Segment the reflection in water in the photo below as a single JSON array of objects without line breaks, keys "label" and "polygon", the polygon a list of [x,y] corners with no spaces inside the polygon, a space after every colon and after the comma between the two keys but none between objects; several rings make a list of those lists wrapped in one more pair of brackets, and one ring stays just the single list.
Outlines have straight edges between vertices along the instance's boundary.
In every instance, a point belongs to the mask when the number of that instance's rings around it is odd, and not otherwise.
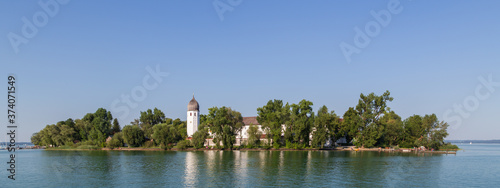
[{"label": "reflection in water", "polygon": [[[430,187],[438,185],[445,186],[439,178],[448,178],[442,174],[451,172],[443,169],[449,168],[453,161],[453,156],[435,155],[419,155],[412,153],[359,152],[345,151],[195,151],[191,152],[155,151],[80,151],[76,152],[64,151],[33,151],[31,159],[23,160],[20,155],[19,179],[25,174],[29,174],[31,179],[23,178],[23,187],[56,187],[52,182],[58,182],[62,185],[70,187],[86,186],[91,187],[241,187],[264,187],[269,186],[292,187],[330,187],[335,186],[366,187],[381,186],[398,187],[419,186]],[[31,174],[21,165],[27,165],[35,169]],[[500,161],[496,164],[499,169]],[[495,165],[490,165],[493,170]]]},{"label": "reflection in water", "polygon": [[196,154],[196,152],[187,152],[185,158],[185,170],[184,185],[187,186],[191,187],[198,184],[198,160]]}]

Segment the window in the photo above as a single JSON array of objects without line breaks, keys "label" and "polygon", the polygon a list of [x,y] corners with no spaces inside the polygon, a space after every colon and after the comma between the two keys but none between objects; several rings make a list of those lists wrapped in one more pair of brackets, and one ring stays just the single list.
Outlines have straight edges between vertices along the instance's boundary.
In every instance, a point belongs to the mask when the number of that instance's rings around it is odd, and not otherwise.
[{"label": "window", "polygon": [[192,113],[190,113],[190,116],[192,116]]},{"label": "window", "polygon": [[194,116],[196,116],[196,113],[194,113]]}]

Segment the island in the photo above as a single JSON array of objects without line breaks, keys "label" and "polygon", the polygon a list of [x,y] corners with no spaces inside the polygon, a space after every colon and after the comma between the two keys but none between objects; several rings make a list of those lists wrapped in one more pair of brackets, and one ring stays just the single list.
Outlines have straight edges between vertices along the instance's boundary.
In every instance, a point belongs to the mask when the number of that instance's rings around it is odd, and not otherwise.
[{"label": "island", "polygon": [[266,105],[257,108],[258,116],[248,117],[243,117],[240,112],[225,106],[208,108],[208,114],[200,114],[200,105],[193,95],[187,106],[187,121],[169,118],[158,108],[150,109],[140,113],[140,117],[122,128],[117,119],[112,116],[111,112],[103,108],[99,108],[96,112],[87,114],[81,119],[69,119],[47,126],[39,132],[33,134],[31,140],[33,144],[49,149],[66,150],[213,150],[312,150],[393,151],[407,152],[412,151],[426,152],[439,151],[456,151],[458,147],[444,141],[447,134],[448,123],[439,120],[435,114],[415,115],[403,119],[388,107],[388,102],[394,101],[388,90],[379,96],[373,93],[367,95],[361,94],[357,105],[348,109],[341,117],[324,105],[320,107],[316,114],[313,110],[313,102],[304,99],[295,104],[289,104],[277,99],[269,100]]}]

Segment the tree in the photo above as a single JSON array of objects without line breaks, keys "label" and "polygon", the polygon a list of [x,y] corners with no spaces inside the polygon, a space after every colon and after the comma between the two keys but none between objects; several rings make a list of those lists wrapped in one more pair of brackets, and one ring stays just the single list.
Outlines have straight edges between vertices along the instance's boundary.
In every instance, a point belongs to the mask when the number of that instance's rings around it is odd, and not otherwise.
[{"label": "tree", "polygon": [[42,140],[41,136],[43,135],[39,134],[39,132],[35,132],[34,134],[33,132],[31,139],[31,143],[35,145],[41,145]]},{"label": "tree", "polygon": [[164,113],[160,110],[156,108],[154,110],[148,109],[148,110],[144,112],[140,111],[140,127],[143,131],[145,135],[147,138],[151,138],[153,133],[153,126],[162,123],[166,123],[166,118]]},{"label": "tree", "polygon": [[56,146],[61,146],[65,143],[64,142],[63,138],[60,133],[60,128],[57,126],[53,124],[48,127],[48,134],[53,142],[53,145]]},{"label": "tree", "polygon": [[182,139],[186,139],[187,137],[187,125],[186,121],[182,121],[178,118],[174,120],[173,120],[171,124],[175,127],[175,129],[178,133]]},{"label": "tree", "polygon": [[138,126],[132,126],[128,125],[124,127],[122,131],[124,142],[128,144],[129,147],[137,147],[144,143],[145,140],[144,133]]},{"label": "tree", "polygon": [[334,139],[337,137],[336,133],[338,133],[339,123],[339,119],[337,115],[336,115],[334,111],[328,112],[328,108],[326,106],[322,106],[318,111],[318,113],[316,117],[315,118],[314,130],[312,134],[313,138],[312,142],[312,146],[315,147],[320,146],[318,147],[323,148],[325,143],[328,139]]},{"label": "tree", "polygon": [[346,141],[356,143],[357,138],[361,137],[361,132],[360,132],[362,125],[362,120],[355,109],[351,107],[344,113],[343,118],[343,122],[342,120],[340,131],[341,129],[342,134],[346,136]]},{"label": "tree", "polygon": [[112,134],[115,134],[121,131],[120,126],[116,117],[113,121],[112,132]]},{"label": "tree", "polygon": [[47,125],[47,126],[38,133],[41,134],[41,145],[48,146],[55,145],[55,143],[52,138],[50,134],[50,125]]},{"label": "tree", "polygon": [[166,120],[165,114],[160,110],[156,108],[153,109],[155,110],[148,109],[147,111],[143,112],[141,110],[140,121],[141,123],[145,124],[154,125],[162,123],[165,123],[165,118]]},{"label": "tree", "polygon": [[384,114],[384,115],[380,120],[381,125],[384,127],[384,133],[382,137],[383,142],[382,140],[383,145],[388,146],[392,146],[397,145],[401,142],[402,138],[404,135],[403,123],[400,116],[395,113],[394,111],[390,111],[390,112]]},{"label": "tree", "polygon": [[314,113],[312,107],[313,103],[304,99],[303,100],[298,103],[300,104],[292,104],[291,125],[291,130],[293,134],[293,136],[294,142],[299,143],[305,145],[309,145],[309,137],[312,127],[314,123]]},{"label": "tree", "polygon": [[394,99],[390,95],[390,91],[386,91],[383,95],[379,96],[375,95],[373,92],[368,95],[360,94],[360,98],[357,107],[356,105],[356,110],[362,121],[360,129],[361,134],[358,134],[358,138],[357,136],[355,145],[363,147],[372,147],[376,145],[380,137],[382,136],[384,127],[380,123],[380,119],[383,114],[386,113],[387,101],[391,101]]},{"label": "tree", "polygon": [[113,148],[122,147],[124,143],[123,136],[121,132],[118,132],[114,134],[111,140],[107,143],[107,147],[109,148]]},{"label": "tree", "polygon": [[404,141],[406,147],[416,147],[423,146],[429,148],[438,148],[441,146],[445,145],[444,140],[445,137],[448,136],[447,130],[448,124],[444,122],[440,122],[435,114],[425,115],[424,117],[417,115],[412,116],[404,120],[405,139],[408,139]]},{"label": "tree", "polygon": [[181,137],[178,133],[175,128],[172,124],[169,125],[165,123],[161,124],[158,124],[154,126],[153,127],[153,137],[152,137],[157,144],[159,145],[164,144],[162,145],[166,145],[176,142],[183,139]]},{"label": "tree", "polygon": [[63,143],[73,143],[75,139],[74,136],[76,132],[75,132],[73,128],[68,125],[65,124],[60,126],[60,133],[62,137],[61,140],[62,138]]},{"label": "tree", "polygon": [[401,147],[415,147],[415,141],[423,136],[425,132],[425,128],[423,126],[423,118],[418,115],[414,115],[409,117],[403,121],[403,127],[404,131],[403,136],[401,143]]},{"label": "tree", "polygon": [[280,142],[282,133],[283,132],[282,127],[290,118],[290,108],[289,104],[283,105],[282,100],[273,99],[275,100],[269,100],[267,104],[263,107],[257,108],[258,113],[257,120],[262,126],[262,129],[269,130],[268,136],[272,137],[273,141],[273,145],[278,148],[282,143]]},{"label": "tree", "polygon": [[248,139],[248,144],[250,147],[257,146],[260,144],[260,139],[262,135],[262,133],[258,128],[256,125],[251,124],[248,130],[247,129]]},{"label": "tree", "polygon": [[196,149],[203,148],[207,137],[209,136],[206,130],[197,130],[193,135],[192,140],[191,140],[193,145]]},{"label": "tree", "polygon": [[214,141],[218,147],[219,146],[219,142],[223,142],[224,149],[231,149],[236,139],[235,136],[240,130],[243,126],[242,117],[240,112],[234,111],[230,108],[224,106],[220,108],[214,107],[209,109],[209,113],[206,122],[210,129],[214,134]]}]

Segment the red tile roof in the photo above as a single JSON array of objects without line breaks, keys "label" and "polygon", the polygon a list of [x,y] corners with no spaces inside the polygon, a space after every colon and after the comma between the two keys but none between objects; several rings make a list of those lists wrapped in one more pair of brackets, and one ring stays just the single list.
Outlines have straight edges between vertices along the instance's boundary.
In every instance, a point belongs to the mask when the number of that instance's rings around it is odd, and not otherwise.
[{"label": "red tile roof", "polygon": [[253,117],[243,117],[243,122],[245,125],[249,125],[251,124],[256,125],[260,125],[257,120],[256,118],[258,117],[255,116]]}]

